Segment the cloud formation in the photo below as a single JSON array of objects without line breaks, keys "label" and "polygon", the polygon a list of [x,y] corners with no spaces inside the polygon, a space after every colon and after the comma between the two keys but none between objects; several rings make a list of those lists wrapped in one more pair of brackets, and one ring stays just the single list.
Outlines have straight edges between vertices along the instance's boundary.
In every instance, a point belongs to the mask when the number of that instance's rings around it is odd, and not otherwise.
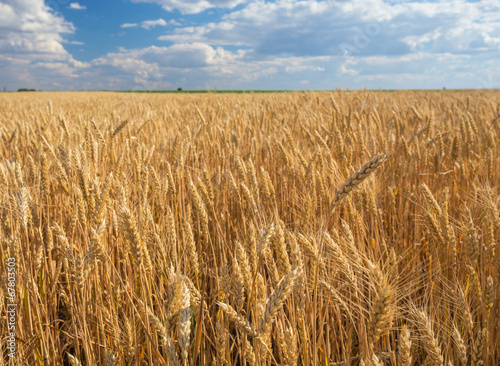
[{"label": "cloud formation", "polygon": [[199,22],[199,15],[186,17],[184,25],[163,19],[121,24],[122,28],[138,27],[148,29],[170,25],[159,39],[148,39],[154,46],[114,49],[88,62],[78,62],[63,46],[72,43],[63,39],[76,29],[59,14],[50,11],[41,0],[8,1],[0,2],[0,77],[8,82],[41,88],[127,89],[204,88],[207,84],[229,89],[294,89],[298,88],[333,89],[338,86],[356,88],[429,88],[500,87],[500,24],[500,3],[495,0],[469,2],[464,0],[412,1],[355,0],[351,1],[327,0],[277,0],[273,2],[260,0],[249,2],[241,0],[132,0],[159,4],[165,10],[192,14],[219,7],[226,8],[215,22]]},{"label": "cloud formation", "polygon": [[215,8],[233,8],[238,5],[246,2],[246,0],[132,0],[132,2],[141,3],[154,3],[159,5],[165,10],[171,12],[177,10],[184,14],[193,14],[200,13],[208,9]]},{"label": "cloud formation", "polygon": [[52,13],[42,0],[29,0],[19,1],[7,0],[0,4],[0,53],[5,57],[10,59],[14,62],[18,60],[25,62],[41,59],[60,60],[67,60],[70,56],[62,45],[63,39],[62,35],[73,33],[74,29],[73,25],[60,16]]},{"label": "cloud formation", "polygon": [[[138,23],[125,23],[121,25],[121,28],[129,28],[138,27],[138,26],[148,30],[156,27],[157,26],[166,26],[170,22],[168,22],[161,18],[160,18],[156,20],[148,20]],[[178,23],[174,21],[169,24],[178,24]]]},{"label": "cloud formation", "polygon": [[64,41],[63,35],[74,33],[74,26],[59,15],[54,13],[45,4],[43,0],[25,0],[21,1],[6,0],[0,4],[0,79],[6,85],[19,85],[29,87],[35,86],[37,87],[64,88],[64,79],[77,77],[75,73],[78,69],[85,67],[85,63],[75,60],[71,54],[66,51],[63,45]]},{"label": "cloud formation", "polygon": [[477,52],[498,50],[500,43],[500,3],[491,1],[468,3],[464,1],[416,2],[406,2],[392,5],[381,0],[334,1],[303,0],[299,1],[279,0],[275,2],[255,1],[244,8],[225,15],[220,22],[191,27],[178,28],[173,32],[158,39],[175,42],[204,42],[215,45],[248,46],[254,48],[255,52],[264,55],[344,55],[350,52],[360,56],[377,55],[401,55],[430,48],[432,52]]},{"label": "cloud formation", "polygon": [[70,3],[68,7],[69,9],[80,10],[85,10],[86,8],[87,7],[79,4],[80,3],[74,2],[72,3]]}]

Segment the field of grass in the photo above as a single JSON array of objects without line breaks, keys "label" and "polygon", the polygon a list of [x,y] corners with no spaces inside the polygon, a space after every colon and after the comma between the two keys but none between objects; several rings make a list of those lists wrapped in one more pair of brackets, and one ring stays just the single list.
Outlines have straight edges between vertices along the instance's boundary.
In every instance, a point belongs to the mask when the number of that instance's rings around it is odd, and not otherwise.
[{"label": "field of grass", "polygon": [[500,365],[500,213],[500,92],[404,91],[387,93],[359,91],[253,94],[16,93],[0,94],[0,308],[1,364],[32,365],[326,365]]}]

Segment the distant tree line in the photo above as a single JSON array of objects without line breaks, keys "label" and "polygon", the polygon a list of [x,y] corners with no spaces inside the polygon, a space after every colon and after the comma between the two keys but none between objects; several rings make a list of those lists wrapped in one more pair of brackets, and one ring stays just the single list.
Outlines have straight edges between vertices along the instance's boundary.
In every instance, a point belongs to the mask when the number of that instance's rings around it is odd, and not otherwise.
[{"label": "distant tree line", "polygon": [[37,91],[37,89],[21,88],[20,88],[16,91],[21,92],[30,92]]}]

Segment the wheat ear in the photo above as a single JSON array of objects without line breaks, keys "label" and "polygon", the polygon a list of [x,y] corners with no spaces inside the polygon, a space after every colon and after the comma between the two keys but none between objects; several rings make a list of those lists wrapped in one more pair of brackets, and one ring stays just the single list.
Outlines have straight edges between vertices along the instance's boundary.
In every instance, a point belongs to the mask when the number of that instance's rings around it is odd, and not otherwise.
[{"label": "wheat ear", "polygon": [[412,359],[410,351],[411,351],[411,345],[410,332],[407,326],[404,324],[401,330],[399,341],[400,342],[399,349],[397,361],[397,366],[410,366]]},{"label": "wheat ear", "polygon": [[427,314],[422,310],[415,309],[414,312],[418,326],[418,330],[420,334],[420,338],[423,344],[425,351],[427,354],[426,363],[431,366],[442,366],[444,362],[440,347],[438,342],[432,329],[432,323]]},{"label": "wheat ear", "polygon": [[273,292],[268,299],[263,317],[261,321],[259,331],[260,333],[265,332],[274,318],[277,312],[282,306],[283,303],[289,294],[292,292],[294,283],[298,276],[300,272],[300,268],[296,266],[289,274],[282,278]]},{"label": "wheat ear", "polygon": [[349,178],[335,194],[334,198],[330,206],[331,210],[344,198],[357,186],[363,182],[369,175],[383,164],[386,159],[386,155],[387,154],[383,153],[378,155],[374,158],[368,162],[358,171],[354,173],[354,175]]},{"label": "wheat ear", "polygon": [[67,355],[71,365],[74,366],[82,366],[82,363],[74,356],[68,353],[67,354]]},{"label": "wheat ear", "polygon": [[393,292],[385,277],[382,272],[377,266],[372,266],[372,279],[375,290],[375,296],[374,301],[370,315],[369,337],[372,348],[373,348],[375,343],[380,338],[381,334],[391,326],[392,318],[391,306],[393,301]]},{"label": "wheat ear", "polygon": [[235,311],[231,306],[223,303],[218,303],[218,305],[228,316],[231,321],[236,324],[239,329],[246,334],[252,337],[258,337],[259,335],[249,322]]}]

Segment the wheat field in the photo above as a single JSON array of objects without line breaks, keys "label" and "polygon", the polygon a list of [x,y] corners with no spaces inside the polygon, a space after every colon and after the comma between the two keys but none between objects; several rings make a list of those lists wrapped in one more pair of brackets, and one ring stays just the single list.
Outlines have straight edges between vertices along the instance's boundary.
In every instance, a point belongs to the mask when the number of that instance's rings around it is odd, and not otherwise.
[{"label": "wheat field", "polygon": [[491,91],[447,91],[349,92],[337,91],[266,94],[210,94],[40,93],[5,93],[0,95],[0,266],[1,364],[32,365],[388,365],[500,365],[499,297],[500,263],[500,92]]}]

